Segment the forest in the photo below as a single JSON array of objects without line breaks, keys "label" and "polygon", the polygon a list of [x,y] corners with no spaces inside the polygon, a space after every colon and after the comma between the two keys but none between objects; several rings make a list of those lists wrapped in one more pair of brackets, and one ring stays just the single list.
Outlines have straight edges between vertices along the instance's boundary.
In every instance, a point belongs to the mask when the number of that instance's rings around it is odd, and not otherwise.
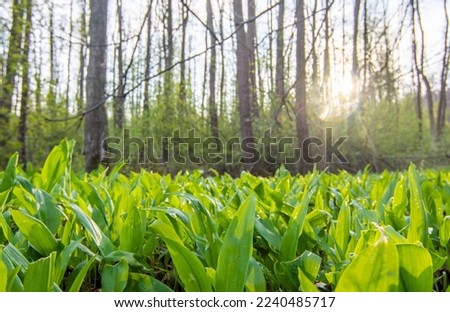
[{"label": "forest", "polygon": [[[244,169],[263,175],[271,175],[283,164],[293,172],[308,172],[315,166],[320,169],[358,171],[369,165],[374,171],[405,169],[411,161],[423,167],[444,166],[448,163],[450,137],[447,130],[448,114],[449,21],[447,1],[350,1],[346,0],[310,1],[185,1],[157,0],[135,3],[124,1],[15,1],[3,1],[0,17],[0,73],[1,164],[15,151],[20,151],[20,162],[26,166],[41,166],[49,151],[64,138],[77,140],[73,164],[79,169],[93,170],[101,164],[108,166],[123,160],[131,171],[144,168],[170,174],[189,169],[212,169],[237,175]],[[339,155],[326,155],[326,150],[338,141]]]},{"label": "forest", "polygon": [[[450,6],[447,0],[278,0],[52,0],[0,0],[0,292],[139,292],[243,292],[450,292],[450,132],[449,128]],[[282,307],[303,308],[308,303],[301,297],[286,299]],[[335,297],[312,297],[324,305],[332,306]]]}]

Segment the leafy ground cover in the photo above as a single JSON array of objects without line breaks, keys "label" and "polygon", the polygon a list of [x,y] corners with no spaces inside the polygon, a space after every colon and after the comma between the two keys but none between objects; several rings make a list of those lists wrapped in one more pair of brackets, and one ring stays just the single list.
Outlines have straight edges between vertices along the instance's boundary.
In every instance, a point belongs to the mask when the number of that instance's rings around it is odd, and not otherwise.
[{"label": "leafy ground cover", "polygon": [[450,173],[436,170],[417,171],[413,164],[407,172],[374,174],[365,171],[356,175],[315,172],[305,176],[294,176],[281,168],[273,178],[263,178],[244,173],[237,180],[225,175],[204,175],[199,170],[171,177],[145,171],[120,174],[121,165],[109,170],[104,169],[88,174],[75,174],[70,167],[74,141],[64,141],[49,154],[42,170],[25,173],[19,166],[17,153],[11,157],[5,171],[0,173],[0,291],[310,291],[449,291],[450,189]]}]

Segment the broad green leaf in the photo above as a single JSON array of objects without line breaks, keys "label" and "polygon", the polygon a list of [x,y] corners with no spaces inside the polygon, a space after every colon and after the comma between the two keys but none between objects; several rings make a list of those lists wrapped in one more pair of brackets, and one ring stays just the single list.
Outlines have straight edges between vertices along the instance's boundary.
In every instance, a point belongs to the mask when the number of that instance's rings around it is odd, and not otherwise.
[{"label": "broad green leaf", "polygon": [[395,244],[389,241],[383,236],[378,242],[362,251],[344,270],[337,284],[336,291],[343,292],[384,292],[397,291],[399,287],[399,258]]},{"label": "broad green leaf", "polygon": [[422,196],[419,179],[415,166],[412,163],[409,168],[408,173],[410,189],[410,221],[407,238],[411,243],[415,243],[418,241],[425,245],[427,241],[428,231],[428,226],[425,205]]},{"label": "broad green leaf", "polygon": [[0,227],[2,230],[4,237],[10,242],[12,242],[14,238],[14,235],[11,229],[2,212],[0,212]]},{"label": "broad green leaf", "polygon": [[14,220],[21,232],[31,245],[37,251],[42,255],[48,255],[57,249],[58,245],[56,240],[50,231],[43,222],[21,211],[17,210],[12,210],[11,214]]},{"label": "broad green leaf", "polygon": [[300,257],[300,267],[305,274],[308,279],[312,282],[316,282],[315,281],[319,272],[322,260],[321,257],[310,251],[305,251]]},{"label": "broad green leaf", "polygon": [[56,233],[61,223],[61,213],[55,200],[51,195],[44,191],[40,190],[35,190],[34,193],[36,201],[38,208],[38,212],[39,218],[49,229],[52,233]]},{"label": "broad green leaf", "polygon": [[350,207],[348,205],[344,205],[340,210],[337,220],[336,224],[335,235],[335,241],[337,246],[337,250],[339,255],[341,259],[344,259],[350,237],[351,219]]},{"label": "broad green leaf", "polygon": [[226,232],[220,252],[216,272],[216,291],[238,292],[243,291],[249,264],[253,249],[253,234],[256,205],[256,199],[255,195],[251,195],[248,199],[244,201],[231,222]]},{"label": "broad green leaf", "polygon": [[394,224],[392,225],[398,230],[404,228],[406,225],[405,220],[405,213],[407,205],[407,196],[406,183],[406,179],[402,176],[397,183],[394,192],[392,203],[392,215],[391,220]]},{"label": "broad green leaf", "polygon": [[66,169],[69,167],[74,145],[75,143],[72,139],[71,141],[63,140],[58,146],[54,147],[48,156],[46,160],[42,169],[41,177],[42,181],[42,187],[46,192],[51,192],[55,185],[60,182],[64,174]]},{"label": "broad green leaf", "polygon": [[78,219],[91,236],[94,242],[98,248],[102,256],[106,256],[116,249],[107,236],[106,237],[98,226],[81,208],[74,204],[69,205],[75,213]]},{"label": "broad green leaf", "polygon": [[124,223],[122,229],[120,237],[120,249],[132,252],[137,254],[141,253],[144,243],[145,229],[146,226],[144,217],[141,213],[136,207],[132,207],[129,211]]},{"label": "broad green leaf", "polygon": [[88,272],[91,266],[95,260],[95,257],[92,257],[81,269],[76,276],[71,286],[70,287],[69,292],[79,292],[81,287]]},{"label": "broad green leaf", "polygon": [[258,262],[252,257],[249,264],[247,278],[245,285],[246,290],[252,292],[265,292],[266,290],[266,282],[262,268],[262,264]]},{"label": "broad green leaf", "polygon": [[300,285],[300,287],[303,292],[319,292],[318,288],[315,285],[307,276],[302,268],[298,268],[298,278]]},{"label": "broad green leaf", "polygon": [[102,290],[104,292],[120,292],[124,290],[127,284],[129,271],[128,264],[123,257],[120,262],[113,266],[108,264],[103,268],[101,276]]},{"label": "broad green leaf", "polygon": [[61,251],[56,260],[55,269],[55,282],[59,285],[61,282],[63,278],[65,273],[71,257],[76,248],[80,245],[83,240],[83,238],[80,239],[72,242]]},{"label": "broad green leaf", "polygon": [[281,244],[281,237],[276,228],[273,224],[269,219],[255,219],[255,228],[258,233],[273,247],[275,251],[279,251]]},{"label": "broad green leaf", "polygon": [[447,247],[448,244],[450,240],[450,216],[446,216],[444,219],[440,229],[439,228],[439,233],[440,243],[442,247]]},{"label": "broad green leaf", "polygon": [[311,197],[315,190],[315,187],[314,189],[306,193],[306,189],[304,195],[301,201],[297,206],[294,211],[291,218],[287,229],[281,240],[280,255],[280,261],[289,261],[295,258],[297,249],[298,241],[299,238],[302,233],[304,223],[308,210]]},{"label": "broad green leaf", "polygon": [[129,266],[134,267],[145,272],[149,272],[151,271],[151,267],[146,263],[146,261],[139,256],[133,253],[121,250],[116,250],[118,251],[114,251],[105,257],[104,256],[104,261],[109,264],[121,261],[122,258],[125,259]]},{"label": "broad green leaf", "polygon": [[22,271],[23,272],[24,272],[28,269],[29,263],[29,262],[25,256],[12,244],[8,244],[3,250],[3,257],[6,257],[13,265],[17,267],[21,267]]},{"label": "broad green leaf", "polygon": [[398,244],[397,247],[399,257],[400,269],[400,277],[404,290],[410,292],[429,292],[433,291],[433,266],[432,259],[428,251],[424,248],[414,244]]},{"label": "broad green leaf", "polygon": [[151,224],[150,228],[162,238],[168,249],[178,274],[183,284],[186,291],[193,292],[207,292],[212,290],[209,280],[202,263],[200,261],[189,249],[185,247],[173,228],[161,221],[157,220]]},{"label": "broad green leaf", "polygon": [[34,262],[30,263],[26,272],[24,279],[24,290],[28,292],[48,292],[52,291],[55,272],[55,266],[56,252],[52,252],[48,257],[40,259]]},{"label": "broad green leaf", "polygon": [[16,152],[11,156],[9,160],[6,168],[3,175],[0,185],[0,193],[2,193],[10,189],[14,186],[16,173],[16,169],[18,162],[18,153]]},{"label": "broad green leaf", "polygon": [[9,292],[23,292],[24,288],[23,284],[18,275],[21,270],[21,266],[18,266],[8,272],[7,278],[8,282],[6,291]]},{"label": "broad green leaf", "polygon": [[6,265],[5,265],[1,259],[1,251],[0,254],[0,292],[6,292],[8,283],[8,274]]},{"label": "broad green leaf", "polygon": [[162,283],[158,280],[148,275],[136,273],[130,273],[128,283],[124,291],[139,292],[174,292],[168,286]]}]

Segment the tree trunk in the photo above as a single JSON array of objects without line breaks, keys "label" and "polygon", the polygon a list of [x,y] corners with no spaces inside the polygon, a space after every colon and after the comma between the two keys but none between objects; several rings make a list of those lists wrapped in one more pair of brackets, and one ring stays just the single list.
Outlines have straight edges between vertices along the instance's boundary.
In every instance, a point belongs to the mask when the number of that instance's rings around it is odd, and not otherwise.
[{"label": "tree trunk", "polygon": [[105,101],[105,94],[107,63],[106,53],[107,51],[107,27],[108,5],[108,0],[90,0],[90,6],[91,14],[89,32],[89,62],[87,76],[86,92],[87,98],[86,109],[89,113],[85,117],[84,137],[85,163],[86,171],[89,172],[97,168],[101,161],[103,154],[102,144],[107,134],[107,117],[104,103]]},{"label": "tree trunk", "polygon": [[359,16],[360,12],[361,0],[355,0],[354,13],[353,35],[352,42],[353,47],[352,60],[352,69],[353,83],[355,83],[359,78],[359,74],[358,53],[358,47],[359,25]]},{"label": "tree trunk", "polygon": [[450,49],[449,42],[449,16],[447,8],[447,0],[443,0],[446,23],[445,31],[444,48],[444,53],[442,61],[442,67],[440,81],[440,85],[439,100],[437,120],[437,127],[436,132],[438,140],[442,136],[445,124],[446,117],[447,95],[447,84],[449,65],[449,59],[450,55],[449,50]]},{"label": "tree trunk", "polygon": [[[243,15],[242,0],[233,0],[234,16],[234,20],[237,32],[237,45],[236,49],[237,69],[237,91],[240,120],[241,134],[242,139],[247,139],[246,144],[242,144],[241,150],[246,153],[249,149],[249,145],[253,144],[252,114],[250,79],[250,67],[249,69],[250,57],[247,41],[247,35],[245,31]],[[250,162],[243,160],[243,170],[251,170],[253,166]]]},{"label": "tree trunk", "polygon": [[[185,107],[186,103],[186,63],[181,61],[180,68],[180,79],[179,104],[177,109],[179,118],[183,118],[186,111]],[[186,39],[187,25],[189,16],[189,12],[187,8],[183,6],[182,30],[181,49],[181,60],[184,60],[186,57]]]},{"label": "tree trunk", "polygon": [[69,113],[70,100],[71,70],[72,47],[73,29],[73,0],[70,1],[70,6],[69,11],[70,9],[69,24],[69,35],[68,52],[67,63],[66,90],[65,99],[66,117],[68,117]]},{"label": "tree trunk", "polygon": [[[307,122],[307,108],[306,85],[306,67],[305,44],[305,25],[304,4],[304,0],[300,0],[297,2],[296,15],[297,41],[296,54],[297,63],[296,72],[296,82],[295,86],[296,96],[295,118],[296,122],[296,131],[299,147],[301,148],[304,141],[309,136],[309,132]],[[301,157],[299,164],[299,170],[301,173],[305,173],[309,171],[310,165],[305,162],[304,157]]]},{"label": "tree trunk", "polygon": [[29,77],[29,59],[30,41],[32,25],[32,11],[33,5],[32,0],[26,0],[26,17],[24,31],[24,41],[22,57],[23,57],[22,64],[22,80],[21,103],[19,126],[19,142],[21,143],[20,154],[20,159],[23,164],[25,169],[27,165],[28,160],[27,137],[27,133],[28,129],[27,124],[28,115],[29,91],[30,78]]},{"label": "tree trunk", "polygon": [[20,0],[14,0],[12,4],[12,22],[9,40],[8,51],[6,63],[6,72],[1,84],[0,85],[0,127],[1,131],[0,140],[0,148],[4,148],[8,140],[9,134],[8,135],[9,124],[9,120],[12,109],[12,102],[15,86],[15,81],[18,69],[18,64],[20,64],[20,48],[22,40],[23,18],[23,8]]},{"label": "tree trunk", "polygon": [[215,138],[219,138],[217,109],[216,98],[216,64],[217,54],[215,44],[214,25],[213,20],[214,19],[212,7],[211,0],[207,0],[207,25],[211,34],[210,36],[212,48],[211,49],[211,54],[209,72],[209,108],[210,126],[211,136]]},{"label": "tree trunk", "polygon": [[81,21],[80,30],[81,36],[83,39],[83,44],[80,45],[79,56],[79,77],[78,81],[77,102],[77,114],[81,113],[84,109],[85,91],[85,84],[84,86],[85,78],[85,72],[86,50],[87,39],[86,18],[86,0],[82,0],[82,6]]},{"label": "tree trunk", "polygon": [[149,109],[150,103],[150,83],[149,79],[151,66],[151,60],[152,38],[151,32],[152,28],[152,12],[153,0],[149,0],[149,5],[147,23],[147,37],[146,52],[145,69],[145,73],[144,96],[144,101],[143,106],[144,114],[147,115]]},{"label": "tree trunk", "polygon": [[281,0],[279,4],[279,10],[278,14],[277,23],[278,31],[277,29],[276,48],[276,64],[275,79],[276,101],[276,110],[274,116],[276,122],[280,113],[285,103],[285,75],[284,52],[284,23],[285,5],[285,1]]},{"label": "tree trunk", "polygon": [[124,96],[125,88],[125,79],[123,53],[123,19],[122,4],[122,0],[117,0],[117,15],[118,21],[119,43],[117,49],[117,58],[118,74],[119,76],[117,90],[114,100],[114,121],[115,129],[119,130],[123,129],[124,125],[124,116],[125,94]]},{"label": "tree trunk", "polygon": [[[256,64],[256,19],[247,24],[247,43],[249,51],[249,69],[250,91],[250,99],[252,110],[253,117],[259,117],[259,108],[257,94]],[[255,0],[248,0],[248,20],[254,19],[256,13],[256,9]]]}]

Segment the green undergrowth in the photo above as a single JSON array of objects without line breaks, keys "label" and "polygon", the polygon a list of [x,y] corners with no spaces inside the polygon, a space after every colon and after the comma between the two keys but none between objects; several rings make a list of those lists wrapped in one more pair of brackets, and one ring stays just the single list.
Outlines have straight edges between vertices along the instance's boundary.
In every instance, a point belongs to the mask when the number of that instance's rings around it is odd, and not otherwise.
[{"label": "green undergrowth", "polygon": [[49,155],[42,169],[28,176],[18,165],[18,156],[14,153],[0,177],[0,291],[308,291],[449,291],[450,191],[450,172],[431,170],[417,171],[413,164],[407,172],[386,172],[375,174],[365,171],[355,175],[344,172],[337,174],[316,172],[303,176],[294,176],[282,168],[271,178],[256,177],[244,172],[238,179],[225,175],[204,176],[200,170],[171,176],[144,171],[122,174],[120,164],[112,169],[101,169],[89,174],[76,174],[70,169],[74,141],[62,141]]}]

